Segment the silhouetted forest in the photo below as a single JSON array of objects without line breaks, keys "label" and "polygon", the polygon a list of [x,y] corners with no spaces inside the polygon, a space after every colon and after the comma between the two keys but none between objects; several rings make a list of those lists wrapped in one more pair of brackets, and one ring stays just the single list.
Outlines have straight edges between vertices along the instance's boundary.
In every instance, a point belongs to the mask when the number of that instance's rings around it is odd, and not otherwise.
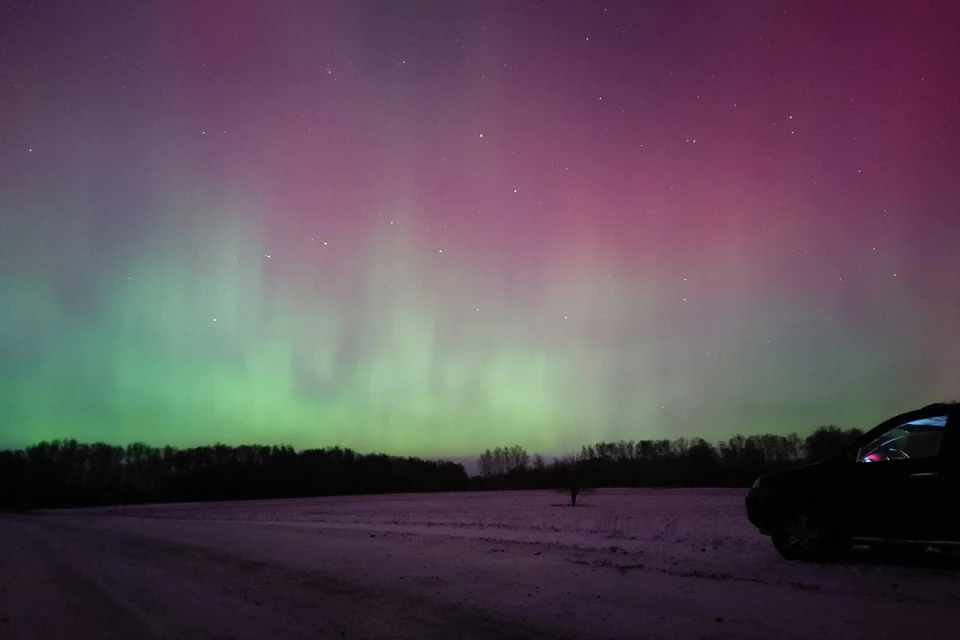
[{"label": "silhouetted forest", "polygon": [[141,444],[120,447],[99,443],[91,445],[66,440],[42,443],[21,451],[0,451],[0,508],[17,510],[45,507],[87,506],[128,503],[231,500],[374,493],[447,491],[467,489],[468,477],[462,465],[445,461],[430,461],[377,454],[361,455],[348,449],[334,448],[297,451],[288,446],[235,446],[219,445],[186,449],[156,448]]},{"label": "silhouetted forest", "polygon": [[517,446],[487,450],[478,459],[480,475],[469,479],[462,464],[374,454],[362,455],[348,449],[334,448],[297,451],[288,446],[214,446],[183,449],[132,444],[124,448],[101,443],[84,444],[71,440],[46,442],[18,451],[0,451],[0,509],[14,510],[133,503],[231,500],[378,493],[500,489],[707,486],[747,487],[764,472],[830,457],[861,432],[823,426],[805,439],[792,435],[737,436],[715,446],[702,439],[647,440],[597,444],[583,447],[579,454],[548,461]]},{"label": "silhouetted forest", "polygon": [[624,441],[583,446],[579,454],[556,459],[549,463],[540,455],[531,457],[520,447],[514,446],[485,451],[477,460],[481,476],[473,481],[474,488],[543,488],[664,487],[748,487],[760,474],[805,463],[824,460],[835,455],[847,444],[862,434],[859,429],[843,430],[834,426],[823,426],[803,440],[796,433],[785,436],[774,435],[736,436],[715,446],[699,437],[693,439]]}]

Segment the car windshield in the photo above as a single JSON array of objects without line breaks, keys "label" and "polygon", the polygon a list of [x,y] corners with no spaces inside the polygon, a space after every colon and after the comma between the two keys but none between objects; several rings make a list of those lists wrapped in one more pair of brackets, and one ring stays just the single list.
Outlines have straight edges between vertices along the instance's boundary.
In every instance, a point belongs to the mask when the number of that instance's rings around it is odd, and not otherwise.
[{"label": "car windshield", "polygon": [[940,443],[947,420],[947,416],[935,416],[909,421],[888,430],[859,448],[856,459],[860,462],[875,462],[913,458],[933,457],[939,453]]}]

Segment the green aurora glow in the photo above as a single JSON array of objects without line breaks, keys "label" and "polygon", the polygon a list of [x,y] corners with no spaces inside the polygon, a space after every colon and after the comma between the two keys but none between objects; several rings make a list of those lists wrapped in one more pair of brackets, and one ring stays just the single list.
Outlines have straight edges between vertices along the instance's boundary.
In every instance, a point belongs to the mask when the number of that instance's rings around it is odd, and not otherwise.
[{"label": "green aurora glow", "polygon": [[[551,455],[601,440],[808,432],[822,423],[865,428],[902,409],[958,396],[960,252],[956,252],[960,83],[950,23],[917,11],[835,35],[818,16],[782,18],[780,10],[717,8],[692,21],[656,3],[577,4],[581,17],[515,15],[513,2],[394,10],[387,25],[377,3],[245,3],[225,15],[202,2],[102,7],[80,3],[35,12],[0,9],[4,80],[0,202],[0,448],[57,438],[174,445],[275,443],[428,456],[474,455],[488,447],[516,444]],[[800,46],[818,32],[816,56]],[[848,69],[876,70],[852,83]],[[782,40],[764,40],[774,24]]]}]

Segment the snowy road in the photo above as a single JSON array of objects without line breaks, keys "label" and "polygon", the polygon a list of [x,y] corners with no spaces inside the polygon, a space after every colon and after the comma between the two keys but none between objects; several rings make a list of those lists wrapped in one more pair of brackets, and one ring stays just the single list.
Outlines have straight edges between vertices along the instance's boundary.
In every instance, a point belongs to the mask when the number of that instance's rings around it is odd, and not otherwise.
[{"label": "snowy road", "polygon": [[0,517],[0,638],[590,638],[929,638],[954,636],[960,621],[960,576],[954,563],[937,558],[918,566],[890,566],[857,559],[829,567],[781,562],[763,538],[743,524],[742,491],[599,491],[575,509],[557,506],[563,497],[544,492],[341,498],[203,505],[153,506]]}]

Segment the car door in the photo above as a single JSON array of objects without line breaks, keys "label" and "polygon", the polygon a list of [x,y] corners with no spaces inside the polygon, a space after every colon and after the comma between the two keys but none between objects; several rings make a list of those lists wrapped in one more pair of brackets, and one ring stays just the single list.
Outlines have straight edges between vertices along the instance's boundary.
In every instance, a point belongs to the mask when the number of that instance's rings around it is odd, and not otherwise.
[{"label": "car door", "polygon": [[851,532],[853,536],[911,540],[933,540],[942,535],[945,522],[943,506],[945,477],[941,475],[945,458],[941,455],[947,430],[951,422],[948,411],[915,412],[890,421],[867,436],[860,444],[848,469],[846,486],[843,491]]},{"label": "car door", "polygon": [[936,539],[954,542],[960,542],[960,518],[956,517],[957,504],[960,500],[960,410],[956,410],[953,414],[947,431],[945,435],[941,453],[941,461],[938,472],[939,478],[940,502],[935,506],[937,514],[935,518],[937,528]]}]

